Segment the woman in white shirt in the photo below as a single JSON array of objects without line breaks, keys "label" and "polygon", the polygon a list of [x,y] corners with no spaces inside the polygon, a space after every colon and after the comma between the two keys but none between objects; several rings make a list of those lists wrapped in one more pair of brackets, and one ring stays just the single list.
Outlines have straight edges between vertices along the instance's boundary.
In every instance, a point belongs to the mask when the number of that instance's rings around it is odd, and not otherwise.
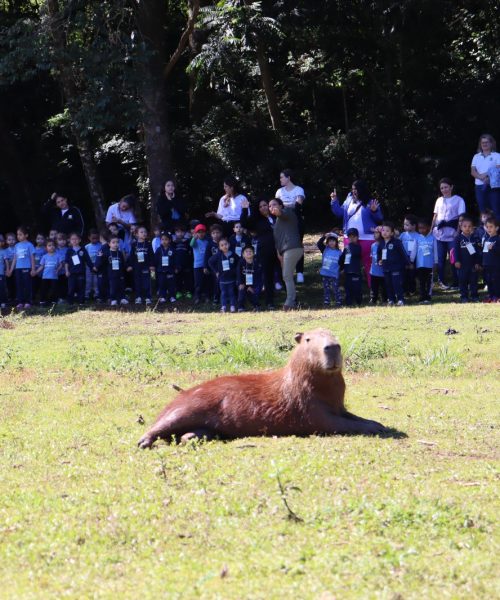
[{"label": "woman in white shirt", "polygon": [[243,194],[239,193],[239,185],[236,179],[232,176],[227,176],[223,182],[224,194],[220,199],[218,207],[216,212],[212,211],[205,214],[206,218],[214,218],[222,221],[225,236],[230,237],[233,232],[233,227],[236,222],[239,222],[242,210],[241,204],[246,198]]},{"label": "woman in white shirt", "polygon": [[492,209],[497,219],[500,217],[500,190],[497,188],[492,189],[489,173],[494,169],[500,169],[500,155],[496,150],[496,140],[489,134],[484,134],[479,138],[478,151],[474,156],[471,165],[471,175],[475,181],[475,194],[480,213],[488,209]]},{"label": "woman in white shirt", "polygon": [[109,207],[106,216],[106,225],[108,226],[112,223],[118,225],[119,229],[124,232],[124,244],[127,245],[130,240],[130,225],[137,223],[134,211],[135,205],[135,197],[132,195],[128,195]]},{"label": "woman in white shirt", "polygon": [[[466,212],[466,208],[464,199],[457,195],[453,194],[453,182],[448,178],[444,178],[439,181],[439,186],[442,196],[436,200],[431,227],[436,243],[438,270],[438,277],[439,283],[442,289],[449,289],[444,280],[444,276],[446,259],[450,251],[453,247],[454,240],[458,233],[459,227],[459,216]],[[453,286],[458,287],[458,281],[456,270],[452,267]]]},{"label": "woman in white shirt", "polygon": [[[297,216],[300,236],[302,242],[305,231],[302,206],[305,199],[305,193],[303,188],[293,183],[292,180],[293,172],[289,169],[285,169],[280,172],[280,187],[274,196],[283,202],[284,207],[290,207],[294,208]],[[304,283],[304,254],[296,264],[296,273],[297,283]]]}]

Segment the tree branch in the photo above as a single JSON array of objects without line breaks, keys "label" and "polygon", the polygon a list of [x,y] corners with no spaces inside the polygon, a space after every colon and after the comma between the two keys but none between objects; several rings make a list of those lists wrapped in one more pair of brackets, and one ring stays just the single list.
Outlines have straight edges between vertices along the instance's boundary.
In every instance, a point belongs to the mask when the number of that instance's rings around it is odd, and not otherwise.
[{"label": "tree branch", "polygon": [[163,75],[164,79],[167,79],[181,56],[189,40],[189,38],[194,28],[196,20],[200,7],[200,0],[193,0],[191,13],[188,19],[187,25],[180,38],[178,45],[176,49],[170,58],[163,71]]}]

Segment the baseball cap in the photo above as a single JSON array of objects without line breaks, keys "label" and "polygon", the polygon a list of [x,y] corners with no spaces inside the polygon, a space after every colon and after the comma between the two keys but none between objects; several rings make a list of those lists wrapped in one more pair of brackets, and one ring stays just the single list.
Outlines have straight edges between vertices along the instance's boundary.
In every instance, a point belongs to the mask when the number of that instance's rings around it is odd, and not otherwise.
[{"label": "baseball cap", "polygon": [[194,232],[196,233],[200,231],[205,231],[206,233],[206,226],[200,223],[201,224],[196,225],[195,229],[194,227]]}]

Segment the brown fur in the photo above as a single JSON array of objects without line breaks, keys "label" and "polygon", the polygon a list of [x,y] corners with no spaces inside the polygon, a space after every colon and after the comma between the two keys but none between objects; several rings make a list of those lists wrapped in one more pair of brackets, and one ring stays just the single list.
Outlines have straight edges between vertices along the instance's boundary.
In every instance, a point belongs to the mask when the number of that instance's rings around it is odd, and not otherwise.
[{"label": "brown fur", "polygon": [[231,438],[262,435],[300,435],[346,433],[374,434],[383,432],[385,428],[381,424],[358,417],[347,412],[344,405],[345,384],[342,374],[342,356],[339,342],[327,330],[318,329],[296,336],[297,345],[285,367],[278,370],[260,373],[218,377],[181,392],[161,413],[153,426],[139,441],[140,448],[150,447],[157,438],[169,439],[173,437],[185,440],[200,437],[216,437]]}]

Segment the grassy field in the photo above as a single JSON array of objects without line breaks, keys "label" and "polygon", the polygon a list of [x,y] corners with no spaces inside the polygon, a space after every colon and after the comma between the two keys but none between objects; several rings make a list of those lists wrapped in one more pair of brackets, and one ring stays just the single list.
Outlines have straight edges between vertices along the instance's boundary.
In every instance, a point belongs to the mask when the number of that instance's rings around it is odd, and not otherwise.
[{"label": "grassy field", "polygon": [[[376,598],[396,600],[415,598],[499,598],[498,497],[498,437],[499,305],[441,304],[430,306],[325,310],[229,315],[186,313],[84,311],[56,314],[9,315],[0,321],[0,548],[1,598],[129,598],[314,599]],[[273,367],[284,364],[293,345],[293,333],[317,326],[329,328],[338,335],[345,351],[349,409],[403,432],[402,437],[257,438],[181,446],[158,445],[151,451],[139,451],[135,444],[163,406],[175,396],[171,383],[185,387],[217,374]]]}]

